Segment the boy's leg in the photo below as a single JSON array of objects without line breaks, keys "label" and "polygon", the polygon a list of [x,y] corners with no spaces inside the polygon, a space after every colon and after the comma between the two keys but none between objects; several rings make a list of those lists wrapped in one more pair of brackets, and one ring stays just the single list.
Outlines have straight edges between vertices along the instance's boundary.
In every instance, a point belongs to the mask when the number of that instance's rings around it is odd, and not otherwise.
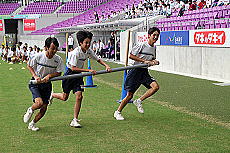
[{"label": "boy's leg", "polygon": [[33,131],[38,131],[39,129],[39,128],[35,126],[35,122],[36,124],[45,114],[47,109],[47,105],[49,105],[45,103],[41,106],[40,110],[35,117],[34,120],[31,121],[28,126],[28,129],[31,129]]},{"label": "boy's leg", "polygon": [[83,98],[82,93],[82,91],[77,91],[76,93],[75,91],[76,98],[76,102],[74,106],[74,119],[71,121],[70,126],[78,128],[82,127],[81,126],[78,119],[79,111],[80,113],[81,103]]},{"label": "boy's leg", "polygon": [[151,88],[146,91],[144,95],[142,95],[139,99],[142,101],[151,96],[159,90],[159,86],[157,82],[155,81],[151,83],[150,86]]},{"label": "boy's leg", "polygon": [[42,99],[39,97],[37,98],[35,98],[35,102],[32,106],[28,108],[26,113],[25,114],[23,118],[23,120],[25,123],[29,123],[28,122],[31,118],[33,114],[34,110],[38,109],[42,107],[43,103]]},{"label": "boy's leg", "polygon": [[127,104],[133,97],[133,94],[135,94],[131,92],[127,92],[127,96],[122,100],[117,110],[118,110],[120,113]]},{"label": "boy's leg", "polygon": [[82,91],[77,91],[76,93],[75,91],[76,98],[76,102],[74,106],[74,118],[77,119],[78,119],[79,111],[80,113],[81,103],[83,98],[82,93]]},{"label": "boy's leg", "polygon": [[45,103],[41,106],[40,110],[36,115],[33,121],[35,122],[33,123],[37,123],[45,114],[47,109],[47,105],[49,105]]},{"label": "boy's leg", "polygon": [[150,88],[146,91],[144,95],[143,95],[138,99],[133,102],[134,106],[135,104],[139,113],[144,113],[144,110],[142,106],[142,101],[151,96],[156,92],[159,90],[159,84],[158,86],[157,82],[153,81],[155,82],[153,82],[150,84]]},{"label": "boy's leg", "polygon": [[135,93],[129,92],[128,92],[126,97],[122,100],[117,110],[117,111],[114,112],[114,118],[116,118],[116,120],[124,120],[124,118],[121,114],[121,112],[123,109],[127,104],[133,97],[133,94]]},{"label": "boy's leg", "polygon": [[65,92],[61,93],[53,93],[51,94],[52,98],[56,98],[60,100],[65,101],[68,99],[69,95],[69,93],[63,93]]}]

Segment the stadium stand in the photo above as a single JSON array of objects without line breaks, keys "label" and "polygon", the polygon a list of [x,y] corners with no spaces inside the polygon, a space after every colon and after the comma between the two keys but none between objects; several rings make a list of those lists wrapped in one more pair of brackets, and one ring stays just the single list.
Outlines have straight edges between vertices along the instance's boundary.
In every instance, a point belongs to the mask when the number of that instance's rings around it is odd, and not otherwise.
[{"label": "stadium stand", "polygon": [[35,2],[28,5],[28,6],[24,8],[24,10],[20,11],[22,12],[18,14],[50,14],[54,12],[62,3],[60,2]]},{"label": "stadium stand", "polygon": [[9,15],[13,13],[16,9],[20,7],[20,4],[18,3],[0,3],[0,15]]},{"label": "stadium stand", "polygon": [[111,15],[111,11],[122,11],[125,7],[127,5],[131,7],[134,3],[136,5],[142,0],[113,0],[93,8],[92,9],[74,17],[66,20],[41,29],[33,32],[30,34],[37,35],[44,35],[57,34],[58,32],[54,30],[58,28],[59,28],[75,26],[77,25],[90,24],[95,23],[94,12],[97,12],[100,16],[102,15],[106,16]]},{"label": "stadium stand", "polygon": [[72,1],[66,2],[64,6],[62,6],[60,10],[56,13],[81,13],[86,11],[90,9],[90,8],[94,8],[96,6],[101,5],[99,4],[109,1],[107,0],[85,0],[83,1]]}]

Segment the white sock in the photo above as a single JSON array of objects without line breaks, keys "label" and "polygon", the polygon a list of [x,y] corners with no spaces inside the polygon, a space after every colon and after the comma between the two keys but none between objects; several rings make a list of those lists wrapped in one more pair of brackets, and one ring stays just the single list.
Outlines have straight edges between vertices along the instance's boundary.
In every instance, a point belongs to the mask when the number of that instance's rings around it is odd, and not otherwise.
[{"label": "white sock", "polygon": [[138,101],[141,102],[143,101],[139,98]]},{"label": "white sock", "polygon": [[33,119],[30,123],[31,124],[35,124]]}]

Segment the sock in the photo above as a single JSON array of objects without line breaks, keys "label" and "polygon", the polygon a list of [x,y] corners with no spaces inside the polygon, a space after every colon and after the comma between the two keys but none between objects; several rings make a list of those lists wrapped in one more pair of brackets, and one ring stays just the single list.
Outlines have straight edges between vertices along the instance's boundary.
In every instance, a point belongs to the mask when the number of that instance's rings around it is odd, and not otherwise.
[{"label": "sock", "polygon": [[31,124],[35,124],[33,119],[30,123]]}]

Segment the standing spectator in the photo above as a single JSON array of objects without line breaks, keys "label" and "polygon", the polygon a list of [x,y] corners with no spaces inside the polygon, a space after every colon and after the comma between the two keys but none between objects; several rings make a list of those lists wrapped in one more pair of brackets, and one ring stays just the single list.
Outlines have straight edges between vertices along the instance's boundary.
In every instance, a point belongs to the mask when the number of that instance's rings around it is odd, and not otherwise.
[{"label": "standing spectator", "polygon": [[71,49],[73,49],[74,41],[73,37],[70,35],[68,38],[68,47],[69,51]]},{"label": "standing spectator", "polygon": [[97,12],[95,10],[94,15],[96,24],[97,23],[99,23],[99,16]]},{"label": "standing spectator", "polygon": [[103,42],[102,43],[100,39],[99,38],[97,45],[97,54],[101,56],[101,57],[105,57],[105,49],[104,51],[105,46]]}]

